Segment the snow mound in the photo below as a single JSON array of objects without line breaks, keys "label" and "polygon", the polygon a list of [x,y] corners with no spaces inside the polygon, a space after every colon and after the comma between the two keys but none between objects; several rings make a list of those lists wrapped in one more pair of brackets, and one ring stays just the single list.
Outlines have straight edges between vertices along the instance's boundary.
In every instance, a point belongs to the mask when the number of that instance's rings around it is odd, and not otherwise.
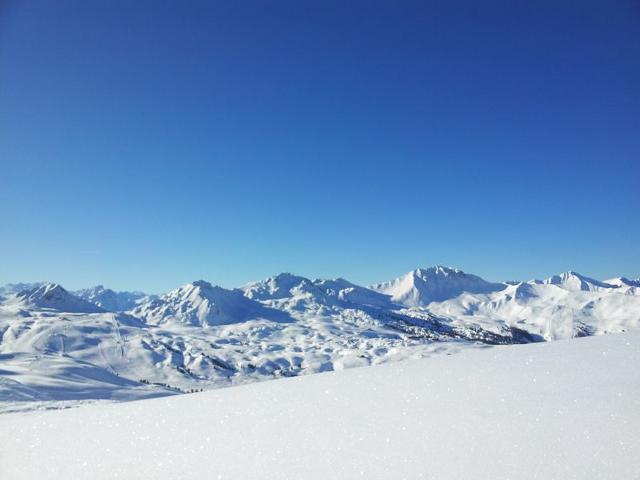
[{"label": "snow mound", "polygon": [[393,301],[409,307],[425,306],[434,301],[443,301],[457,296],[465,292],[472,293],[489,293],[505,289],[505,284],[490,283],[477,276],[465,273],[461,270],[440,266],[423,269],[417,269],[391,281],[369,287],[373,290],[390,296]]},{"label": "snow mound", "polygon": [[16,294],[9,302],[9,304],[22,307],[31,308],[50,309],[62,312],[77,313],[91,313],[102,312],[103,310],[95,305],[79,298],[70,293],[57,283],[46,283],[27,291]]}]

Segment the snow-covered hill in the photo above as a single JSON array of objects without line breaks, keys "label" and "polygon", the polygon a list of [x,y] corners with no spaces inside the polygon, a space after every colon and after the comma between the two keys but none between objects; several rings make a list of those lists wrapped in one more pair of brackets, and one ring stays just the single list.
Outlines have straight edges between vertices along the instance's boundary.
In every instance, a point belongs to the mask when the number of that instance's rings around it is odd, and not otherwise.
[{"label": "snow-covered hill", "polygon": [[540,344],[501,347],[391,365],[282,380],[184,396],[113,405],[94,405],[76,409],[0,416],[0,479],[136,478],[307,479],[474,479],[478,480],[591,479],[613,480],[638,478],[640,451],[640,336],[638,332]]},{"label": "snow-covered hill", "polygon": [[[56,284],[39,284],[26,291],[11,294],[0,305],[0,410],[8,411],[33,408],[33,402],[57,402],[67,400],[130,399],[239,384],[283,376],[293,376],[396,361],[501,344],[524,343],[628,331],[640,327],[640,290],[635,281],[622,278],[601,282],[570,271],[541,281],[493,283],[455,269],[436,267],[416,270],[394,280],[368,289],[343,279],[315,280],[285,273],[235,289],[225,289],[199,280],[157,297],[119,294],[102,287],[81,291],[82,299]],[[127,312],[116,311],[133,303]]]}]

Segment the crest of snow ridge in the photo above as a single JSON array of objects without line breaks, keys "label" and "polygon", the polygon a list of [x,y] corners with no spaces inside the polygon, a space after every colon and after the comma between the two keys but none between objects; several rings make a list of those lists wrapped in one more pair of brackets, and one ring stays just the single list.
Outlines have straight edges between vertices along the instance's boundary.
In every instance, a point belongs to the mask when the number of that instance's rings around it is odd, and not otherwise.
[{"label": "crest of snow ridge", "polygon": [[619,288],[618,286],[593,279],[582,275],[572,271],[568,271],[558,275],[555,275],[543,281],[542,283],[552,285],[556,285],[571,291],[597,291],[603,289]]}]

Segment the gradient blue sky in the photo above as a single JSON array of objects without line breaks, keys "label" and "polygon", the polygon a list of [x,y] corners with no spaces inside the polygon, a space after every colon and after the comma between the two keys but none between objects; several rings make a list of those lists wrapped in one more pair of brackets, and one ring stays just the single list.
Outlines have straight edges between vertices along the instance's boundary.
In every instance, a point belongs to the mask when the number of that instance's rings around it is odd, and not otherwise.
[{"label": "gradient blue sky", "polygon": [[4,1],[0,5],[0,200],[2,207],[0,282],[50,279],[73,289],[100,283],[117,288],[162,291],[201,277],[225,286],[235,286],[286,270],[313,277],[342,276],[363,284],[388,279],[416,267],[437,264],[456,266],[492,280],[529,279],[571,269],[597,277],[640,275],[640,5],[637,1],[561,2],[338,2]]}]

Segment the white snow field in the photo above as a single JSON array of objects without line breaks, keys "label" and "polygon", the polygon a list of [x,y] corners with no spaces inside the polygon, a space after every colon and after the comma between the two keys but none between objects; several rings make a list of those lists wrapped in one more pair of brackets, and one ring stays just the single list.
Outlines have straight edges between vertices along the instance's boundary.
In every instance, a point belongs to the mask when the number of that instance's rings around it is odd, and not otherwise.
[{"label": "white snow field", "polygon": [[73,409],[0,415],[0,478],[5,479],[295,479],[546,479],[638,479],[640,470],[640,334],[635,332],[542,343],[463,350],[455,355],[258,383],[227,389],[117,404],[97,404]]},{"label": "white snow field", "polygon": [[67,407],[78,403],[132,400],[244,384],[262,380],[294,376],[443,355],[495,345],[537,342],[628,331],[640,327],[640,281],[621,278],[601,282],[570,271],[542,281],[493,283],[455,269],[440,266],[415,270],[391,281],[366,288],[343,279],[313,280],[285,273],[232,290],[197,280],[158,297],[136,292],[115,292],[101,286],[71,293],[55,283],[9,284],[0,289],[0,413]]}]

